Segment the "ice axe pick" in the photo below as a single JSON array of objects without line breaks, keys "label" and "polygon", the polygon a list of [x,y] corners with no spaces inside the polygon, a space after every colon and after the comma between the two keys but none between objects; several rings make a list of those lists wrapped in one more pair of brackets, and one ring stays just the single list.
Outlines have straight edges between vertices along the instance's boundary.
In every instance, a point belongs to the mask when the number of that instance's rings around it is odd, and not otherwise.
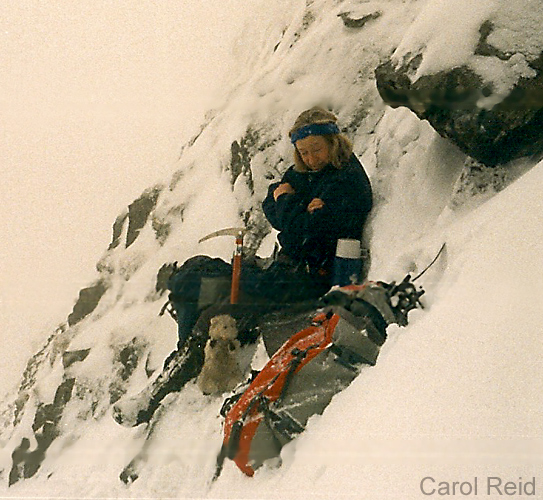
[{"label": "ice axe pick", "polygon": [[211,233],[198,240],[201,243],[212,238],[220,236],[235,236],[235,248],[233,257],[230,304],[234,304],[238,303],[239,295],[242,255],[243,251],[243,238],[246,232],[246,228],[234,227],[222,229]]}]

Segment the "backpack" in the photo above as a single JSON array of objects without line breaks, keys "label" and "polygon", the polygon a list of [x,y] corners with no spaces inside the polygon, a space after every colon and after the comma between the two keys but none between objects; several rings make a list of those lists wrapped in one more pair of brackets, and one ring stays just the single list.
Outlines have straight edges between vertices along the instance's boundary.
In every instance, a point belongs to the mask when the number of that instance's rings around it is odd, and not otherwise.
[{"label": "backpack", "polygon": [[177,322],[179,317],[183,316],[182,312],[189,306],[195,313],[199,313],[209,306],[225,300],[230,294],[232,266],[219,258],[214,258],[203,255],[198,255],[188,259],[180,267],[177,262],[162,267],[169,269],[170,274],[166,282],[166,287],[169,292],[168,300],[161,310],[161,315],[167,310]]},{"label": "backpack", "polygon": [[[165,286],[169,292],[168,300],[161,310],[161,315],[167,310],[177,322],[195,323],[202,311],[212,305],[227,303],[231,293],[232,265],[219,258],[214,258],[204,255],[198,255],[188,259],[180,266],[176,263],[164,266],[171,272]],[[239,302],[243,304],[263,305],[268,304],[271,310],[276,306],[285,306],[320,297],[328,290],[329,286],[323,287],[307,275],[281,261],[275,261],[263,268],[264,259],[248,258],[243,260],[242,265]]]},{"label": "backpack", "polygon": [[301,433],[312,415],[321,414],[336,394],[347,387],[361,372],[363,368],[376,364],[380,348],[386,340],[386,328],[390,323],[407,324],[407,313],[419,304],[419,298],[425,291],[417,291],[407,277],[400,285],[373,282],[362,285],[352,285],[333,291],[324,298],[324,307],[316,313],[311,324],[289,338],[271,358],[262,370],[239,392],[226,400],[221,411],[224,421],[222,449],[218,457],[215,478],[219,476],[226,458],[231,459],[244,474],[251,476],[267,460],[279,457],[282,447]]}]

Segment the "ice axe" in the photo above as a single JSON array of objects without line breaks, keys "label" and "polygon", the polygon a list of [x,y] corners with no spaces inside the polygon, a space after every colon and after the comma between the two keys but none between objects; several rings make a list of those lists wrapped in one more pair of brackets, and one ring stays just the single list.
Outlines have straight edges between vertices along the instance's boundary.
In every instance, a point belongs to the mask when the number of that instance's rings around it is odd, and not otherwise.
[{"label": "ice axe", "polygon": [[232,274],[230,303],[235,305],[238,301],[239,295],[242,256],[243,250],[243,237],[247,230],[244,228],[236,227],[232,227],[216,231],[209,234],[200,239],[198,243],[201,243],[212,238],[226,235],[235,237],[235,248],[233,256]]}]

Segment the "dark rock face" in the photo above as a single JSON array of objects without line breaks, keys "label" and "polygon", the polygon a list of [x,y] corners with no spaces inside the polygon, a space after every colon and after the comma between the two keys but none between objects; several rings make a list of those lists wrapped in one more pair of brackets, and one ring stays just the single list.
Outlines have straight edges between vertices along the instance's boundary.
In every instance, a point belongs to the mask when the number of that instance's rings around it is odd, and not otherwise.
[{"label": "dark rock face", "polygon": [[126,248],[128,248],[137,238],[141,229],[144,227],[152,211],[155,207],[162,188],[161,186],[157,186],[145,191],[139,198],[129,205],[128,214],[129,224],[126,239]]},{"label": "dark rock face", "polygon": [[[113,233],[112,240],[108,248],[108,251],[116,248],[120,245],[123,231],[126,222],[128,219],[128,225],[125,246],[127,249],[136,240],[141,230],[147,222],[153,210],[155,209],[158,198],[163,188],[162,186],[155,186],[144,191],[140,197],[135,200],[129,205],[128,210],[118,216],[113,225]],[[161,224],[160,221],[153,221],[153,228],[157,236],[161,243],[167,238],[169,228]]]},{"label": "dark rock face", "polygon": [[246,135],[242,138],[240,142],[234,141],[231,145],[231,182],[233,186],[240,175],[244,175],[247,179],[247,183],[252,193],[254,189],[254,184],[252,176],[251,166],[252,150],[254,150],[258,138],[254,132],[248,131]]},{"label": "dark rock face", "polygon": [[118,247],[121,241],[122,230],[125,223],[128,218],[128,212],[125,212],[117,217],[113,225],[113,234],[112,241],[107,250],[111,250]]},{"label": "dark rock face", "polygon": [[366,15],[358,16],[349,11],[350,12],[343,12],[338,15],[342,20],[344,24],[347,28],[359,29],[364,27],[368,22],[372,21],[381,17],[382,13],[381,11],[376,11]]},{"label": "dark rock face", "polygon": [[[491,83],[486,83],[469,67],[463,66],[430,75],[425,75],[413,82],[411,78],[422,61],[424,54],[406,58],[399,66],[388,60],[376,69],[376,81],[378,90],[383,100],[392,107],[405,106],[412,110],[420,118],[428,121],[440,135],[451,140],[468,155],[488,166],[502,164],[517,158],[537,154],[543,151],[543,53],[536,59],[528,62],[530,68],[534,70],[536,76],[531,78],[521,77],[507,96],[491,108],[481,107],[480,100],[491,96],[494,91]],[[492,27],[487,21],[480,29],[481,37],[475,55],[507,60],[515,56],[498,51],[488,44],[486,40]]]},{"label": "dark rock face", "polygon": [[108,285],[104,280],[100,279],[91,286],[84,288],[80,291],[78,300],[74,306],[72,313],[68,317],[68,325],[73,326],[94,311],[103,295],[108,290]]},{"label": "dark rock face", "polygon": [[57,388],[53,402],[49,404],[44,404],[40,403],[37,408],[32,428],[37,445],[35,449],[31,449],[29,438],[23,438],[20,444],[12,453],[12,468],[9,475],[9,485],[12,485],[21,479],[26,479],[34,476],[41,466],[46,456],[47,451],[53,442],[60,434],[60,421],[62,417],[64,408],[71,398],[74,385],[76,379],[71,378],[67,378]]},{"label": "dark rock face", "polygon": [[[8,483],[11,486],[21,480],[33,477],[41,468],[53,443],[58,439],[66,436],[66,429],[63,420],[69,406],[72,402],[77,406],[84,402],[88,412],[81,413],[82,405],[79,410],[78,418],[85,420],[102,416],[109,406],[102,403],[106,397],[111,405],[126,393],[127,382],[139,364],[148,348],[147,343],[136,338],[129,341],[112,347],[113,352],[111,373],[102,380],[93,380],[89,385],[89,380],[70,374],[69,369],[77,363],[84,363],[92,349],[83,349],[59,353],[62,357],[62,366],[64,370],[61,381],[55,391],[52,401],[43,400],[35,394],[37,404],[35,409],[27,408],[28,413],[34,411],[32,424],[11,454],[12,462]],[[42,350],[30,359],[20,390],[18,408],[14,416],[13,428],[20,423],[24,406],[29,399],[29,392],[34,391],[42,365],[54,365],[54,353],[64,344],[59,337],[70,332],[67,330],[60,330],[52,336]],[[72,337],[66,337],[67,342]]]},{"label": "dark rock face", "polygon": [[79,293],[79,297],[76,302],[72,311],[68,317],[68,325],[73,326],[94,311],[100,300],[108,288],[108,284],[103,280],[101,279],[92,285],[82,289]]}]

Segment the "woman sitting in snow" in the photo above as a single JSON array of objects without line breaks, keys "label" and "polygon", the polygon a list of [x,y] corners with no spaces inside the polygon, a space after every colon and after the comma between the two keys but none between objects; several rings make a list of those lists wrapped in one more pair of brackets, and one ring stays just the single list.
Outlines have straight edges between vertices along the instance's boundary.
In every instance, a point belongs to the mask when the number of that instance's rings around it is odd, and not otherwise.
[{"label": "woman sitting in snow", "polygon": [[[272,184],[263,203],[263,210],[271,225],[279,231],[278,238],[281,248],[271,265],[262,267],[261,263],[248,259],[243,262],[241,278],[241,299],[239,304],[216,303],[202,312],[198,308],[198,296],[201,292],[199,278],[197,286],[191,286],[196,296],[174,304],[179,325],[179,348],[166,360],[163,372],[149,387],[133,398],[116,403],[113,416],[120,423],[131,426],[149,421],[162,400],[168,393],[179,390],[190,380],[198,376],[204,363],[204,353],[211,317],[227,314],[236,319],[240,343],[254,342],[258,333],[257,325],[265,312],[271,309],[318,298],[325,294],[332,284],[332,269],[337,243],[340,238],[361,239],[365,222],[372,207],[372,193],[369,180],[361,164],[352,151],[351,142],[339,131],[335,114],[316,106],[300,114],[289,134],[294,148],[294,166],[288,169],[280,181]],[[180,269],[194,263],[208,267],[215,260],[204,256],[197,256],[186,262]]]},{"label": "woman sitting in snow", "polygon": [[[365,222],[372,207],[372,193],[369,180],[361,164],[352,151],[352,145],[346,136],[340,133],[334,114],[319,107],[315,107],[301,113],[289,134],[294,148],[294,166],[288,169],[280,181],[272,184],[263,203],[264,212],[271,225],[279,231],[278,238],[281,248],[275,263],[275,272],[267,272],[257,280],[256,292],[287,302],[321,296],[332,286],[332,272],[337,243],[339,238],[361,239]],[[295,270],[293,277],[287,270]]]}]

